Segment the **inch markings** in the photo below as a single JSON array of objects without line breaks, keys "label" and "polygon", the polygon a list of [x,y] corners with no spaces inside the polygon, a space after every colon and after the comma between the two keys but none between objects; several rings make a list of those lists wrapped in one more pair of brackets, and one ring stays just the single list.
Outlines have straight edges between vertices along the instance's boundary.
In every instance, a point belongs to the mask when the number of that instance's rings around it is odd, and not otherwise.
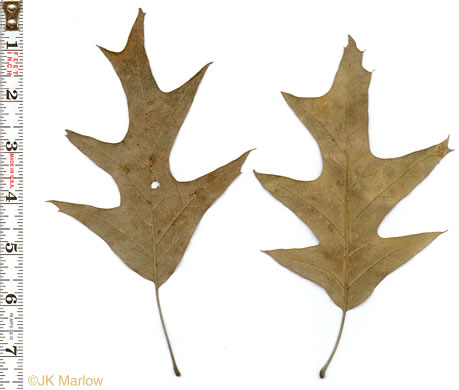
[{"label": "inch markings", "polygon": [[23,389],[23,281],[23,133],[23,25],[22,10],[23,2],[18,0],[2,0],[0,23],[0,390],[14,390]]}]

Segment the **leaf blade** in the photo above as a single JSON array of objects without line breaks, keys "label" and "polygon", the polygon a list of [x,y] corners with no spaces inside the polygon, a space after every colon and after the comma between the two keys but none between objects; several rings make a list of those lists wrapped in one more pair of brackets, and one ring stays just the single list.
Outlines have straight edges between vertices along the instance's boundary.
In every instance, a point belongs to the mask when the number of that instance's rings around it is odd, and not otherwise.
[{"label": "leaf blade", "polygon": [[170,92],[162,92],[154,79],[144,45],[144,12],[140,9],[124,50],[118,53],[99,47],[109,60],[119,78],[126,96],[129,115],[129,127],[125,137],[118,143],[108,143],[71,131],[67,131],[68,140],[97,165],[111,175],[118,187],[120,194],[120,206],[108,209],[60,201],[51,201],[62,212],[76,219],[102,238],[111,248],[130,268],[141,276],[155,283],[156,299],[161,321],[176,375],[180,376],[166,329],[159,300],[158,289],[174,272],[179,264],[192,237],[205,212],[223,193],[239,174],[249,152],[203,176],[188,182],[179,182],[172,175],[169,164],[171,148],[192,104],[200,84],[210,64],[206,65],[183,85]]},{"label": "leaf blade", "polygon": [[307,248],[270,250],[265,252],[282,265],[323,287],[336,305],[343,309],[343,320],[337,341],[329,360],[321,371],[323,377],[340,339],[346,312],[364,302],[380,282],[389,274],[408,261],[417,253],[432,242],[440,233],[436,232],[389,238],[381,238],[377,232],[378,226],[395,205],[415,188],[451,150],[448,147],[448,139],[434,146],[398,158],[382,159],[375,156],[370,151],[368,133],[368,90],[372,74],[362,67],[362,51],[358,50],[354,40],[349,36],[349,43],[344,52],[331,88],[325,95],[315,98],[302,98],[283,92],[286,102],[317,141],[323,158],[323,168],[321,176],[314,181],[304,182],[280,176],[255,173],[257,178],[266,190],[288,207],[309,226],[319,239],[319,245]]}]

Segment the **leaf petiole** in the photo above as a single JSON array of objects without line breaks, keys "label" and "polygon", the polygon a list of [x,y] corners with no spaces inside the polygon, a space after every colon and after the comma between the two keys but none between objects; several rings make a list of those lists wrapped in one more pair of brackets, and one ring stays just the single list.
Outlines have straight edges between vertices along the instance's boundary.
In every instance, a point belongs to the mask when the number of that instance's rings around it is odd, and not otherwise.
[{"label": "leaf petiole", "polygon": [[347,310],[343,310],[342,318],[340,327],[336,342],[329,358],[323,367],[320,371],[320,378],[324,378],[325,377],[325,373],[336,351],[341,338],[342,333],[344,325]]},{"label": "leaf petiole", "polygon": [[178,369],[172,349],[170,341],[167,332],[162,312],[161,307],[159,296],[159,290],[155,285],[156,300],[159,313],[162,325],[166,339],[170,354],[173,366],[174,371],[177,377],[182,375]]}]

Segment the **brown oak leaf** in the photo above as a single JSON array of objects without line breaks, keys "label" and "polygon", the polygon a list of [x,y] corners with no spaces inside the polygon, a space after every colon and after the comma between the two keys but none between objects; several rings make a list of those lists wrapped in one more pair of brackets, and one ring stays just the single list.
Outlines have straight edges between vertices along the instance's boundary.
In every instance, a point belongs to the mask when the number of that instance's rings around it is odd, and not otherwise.
[{"label": "brown oak leaf", "polygon": [[346,312],[365,301],[382,280],[434,240],[441,232],[422,233],[399,237],[381,238],[376,231],[383,219],[397,203],[411,192],[431,171],[442,158],[450,152],[447,139],[439,144],[401,157],[385,159],[376,157],[370,152],[368,132],[368,91],[371,75],[362,65],[363,52],[358,49],[353,39],[349,36],[349,43],[345,50],[332,86],[329,92],[319,98],[300,98],[284,92],[284,98],[304,125],[308,128],[318,143],[323,159],[323,170],[321,176],[313,181],[300,181],[281,176],[256,173],[257,178],[270,193],[289,208],[314,231],[320,243],[315,246],[297,249],[282,249],[265,251],[280,264],[323,287],[336,305],[342,309],[343,315],[338,337],[330,357],[320,372],[322,378],[336,350],[342,333]]},{"label": "brown oak leaf", "polygon": [[51,201],[63,212],[77,219],[102,238],[121,259],[133,270],[155,284],[156,298],[162,324],[176,375],[180,376],[166,330],[159,300],[158,289],[172,275],[182,258],[189,242],[204,213],[240,173],[240,169],[249,152],[245,153],[235,160],[203,176],[189,182],[179,182],[172,175],[169,166],[169,155],[176,137],[189,110],[200,83],[209,65],[205,66],[185,84],[173,91],[166,93],[160,90],[152,74],[144,46],[144,13],[140,9],[124,50],[119,53],[100,48],[111,63],[121,81],[127,100],[129,115],[129,128],[123,140],[117,143],[109,143],[68,131],[68,140],[97,165],[112,176],[119,188],[121,199],[119,207],[107,209],[58,201]]}]

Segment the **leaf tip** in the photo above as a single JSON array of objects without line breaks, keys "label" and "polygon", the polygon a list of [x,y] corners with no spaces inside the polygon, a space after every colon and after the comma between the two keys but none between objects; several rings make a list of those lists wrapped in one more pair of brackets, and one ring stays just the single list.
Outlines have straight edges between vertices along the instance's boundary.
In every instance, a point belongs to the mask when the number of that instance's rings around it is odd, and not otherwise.
[{"label": "leaf tip", "polygon": [[241,161],[241,166],[242,166],[251,152],[256,149],[254,148],[252,149],[251,149],[242,154],[239,158]]},{"label": "leaf tip", "polygon": [[140,7],[138,13],[138,14],[129,34],[128,40],[124,49],[120,52],[116,52],[108,50],[101,46],[96,45],[113,65],[114,60],[118,57],[130,47],[135,46],[135,42],[140,42],[142,47],[144,40],[144,35],[143,31],[144,27],[144,19],[146,14]]},{"label": "leaf tip", "polygon": [[251,149],[241,155],[235,160],[231,163],[236,163],[239,169],[239,173],[235,176],[237,176],[241,174],[241,169],[246,160],[249,155],[254,149]]},{"label": "leaf tip", "polygon": [[214,61],[210,61],[210,62],[203,66],[201,70],[194,76],[196,77],[200,77],[202,78],[207,71],[211,64],[212,66],[213,62]]},{"label": "leaf tip", "polygon": [[82,136],[81,135],[73,131],[66,129],[65,132],[65,136],[71,143],[75,145],[75,140]]},{"label": "leaf tip", "polygon": [[323,367],[320,371],[319,375],[321,379],[324,379],[325,377],[325,371]]},{"label": "leaf tip", "polygon": [[438,145],[438,149],[437,147],[438,152],[442,158],[443,157],[446,156],[446,155],[454,150],[449,148],[449,144],[448,146],[450,136],[448,134],[448,136],[444,141],[439,144]]},{"label": "leaf tip", "polygon": [[348,44],[346,48],[353,48],[357,50],[359,52],[363,54],[364,53],[364,49],[363,51],[359,49],[358,48],[356,42],[353,37],[349,34],[348,35]]},{"label": "leaf tip", "polygon": [[449,144],[450,136],[449,134],[446,140],[446,144],[448,151],[448,153],[454,151],[454,149],[449,148]]},{"label": "leaf tip", "polygon": [[349,33],[348,36],[348,46],[346,47],[356,47],[356,43],[352,36]]},{"label": "leaf tip", "polygon": [[213,64],[213,61],[210,61],[199,70],[193,78],[195,78],[199,76],[203,76],[206,72],[210,66],[211,65]]},{"label": "leaf tip", "polygon": [[445,230],[437,232],[432,233],[436,235],[435,236],[432,240],[432,241],[443,234],[448,232],[448,229]]},{"label": "leaf tip", "polygon": [[194,97],[195,92],[196,94],[197,89],[201,82],[209,67],[209,66],[214,63],[211,61],[202,67],[194,76],[190,78],[187,82],[176,89],[167,93],[180,93],[180,95],[184,91],[190,90],[193,95],[193,99]]},{"label": "leaf tip", "polygon": [[371,74],[373,72],[370,72],[363,68],[362,64],[361,63],[363,57],[364,51],[360,50],[357,46],[356,42],[352,36],[348,34],[348,45],[344,48],[345,54],[347,51],[348,55],[355,56],[356,56],[354,60],[355,61],[359,61],[362,67],[367,73]]},{"label": "leaf tip", "polygon": [[253,153],[253,151],[257,149],[255,148],[251,148],[253,149],[250,149],[246,152],[243,154],[247,156],[245,157],[248,157],[252,151]]},{"label": "leaf tip", "polygon": [[292,96],[294,96],[289,93],[282,91],[281,92],[281,93],[285,100],[286,99],[287,101],[287,98]]},{"label": "leaf tip", "polygon": [[133,27],[137,25],[139,23],[143,29],[144,18],[146,14],[142,9],[143,8],[139,8],[138,11],[138,13]]},{"label": "leaf tip", "polygon": [[107,58],[107,59],[111,60],[111,58],[115,55],[120,53],[118,53],[114,52],[107,49],[99,45],[96,45]]},{"label": "leaf tip", "polygon": [[59,201],[51,200],[47,200],[46,203],[50,203],[57,207],[58,208],[58,212],[62,212],[61,211],[59,204],[60,203]]},{"label": "leaf tip", "polygon": [[292,105],[293,103],[294,105],[297,100],[301,100],[303,98],[300,98],[292,94],[285,92],[281,92],[282,96],[289,106],[293,108]]},{"label": "leaf tip", "polygon": [[253,172],[257,179],[260,181],[261,178],[263,174],[259,172],[258,172],[254,169],[253,168]]}]

